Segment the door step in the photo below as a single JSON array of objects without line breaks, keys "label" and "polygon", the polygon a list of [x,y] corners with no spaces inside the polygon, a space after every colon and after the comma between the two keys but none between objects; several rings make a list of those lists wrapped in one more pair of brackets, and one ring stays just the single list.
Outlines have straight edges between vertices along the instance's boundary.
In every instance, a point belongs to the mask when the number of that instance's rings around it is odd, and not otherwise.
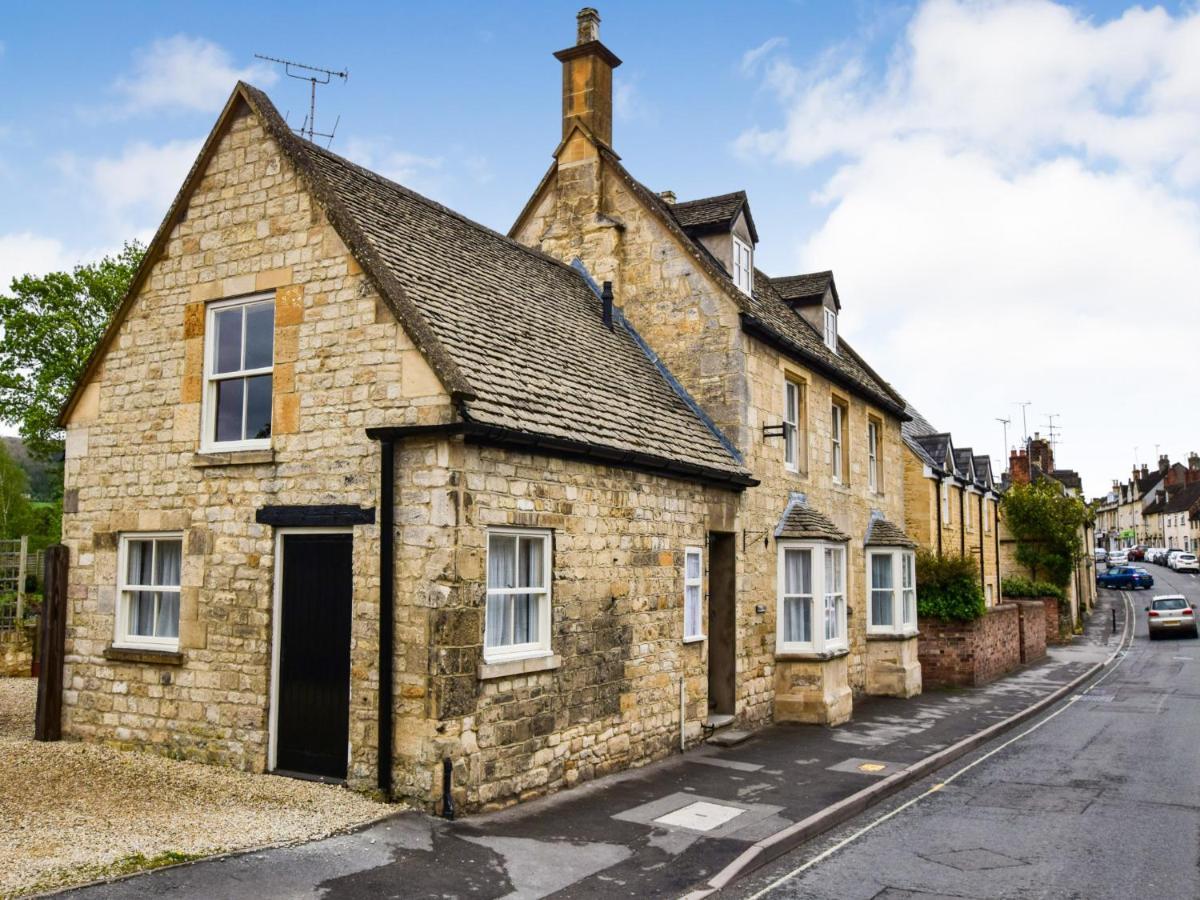
[{"label": "door step", "polygon": [[733,723],[735,717],[730,714],[710,714],[704,724],[705,729],[712,731],[723,728]]},{"label": "door step", "polygon": [[751,732],[739,730],[729,729],[718,732],[708,740],[708,744],[724,747],[731,747],[736,746],[746,741],[752,736]]}]

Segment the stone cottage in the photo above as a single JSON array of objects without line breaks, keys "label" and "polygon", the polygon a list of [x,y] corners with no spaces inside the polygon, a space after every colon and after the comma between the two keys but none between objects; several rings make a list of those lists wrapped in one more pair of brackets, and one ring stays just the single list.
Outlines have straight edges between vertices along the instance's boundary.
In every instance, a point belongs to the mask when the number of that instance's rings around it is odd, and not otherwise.
[{"label": "stone cottage", "polygon": [[507,238],[296,136],[261,91],[238,84],[151,245],[132,287],[61,415],[67,435],[64,541],[71,551],[63,724],[66,735],[238,767],[343,781],[431,808],[447,796],[461,809],[493,808],[664,756],[734,721],[750,728],[773,720],[841,723],[863,691],[908,696],[920,689],[911,542],[903,531],[902,400],[836,332],[841,302],[831,273],[771,279],[753,266],[756,227],[744,193],[673,205],[630,178],[611,149],[611,55],[594,34],[598,17],[584,10],[578,44],[564,52],[564,137],[550,171]]},{"label": "stone cottage", "polygon": [[639,335],[731,441],[759,483],[738,497],[738,533],[733,542],[709,545],[710,564],[722,559],[735,578],[734,605],[710,594],[706,628],[711,725],[734,719],[749,727],[773,720],[836,724],[850,718],[855,692],[911,695],[919,690],[912,543],[904,533],[901,423],[907,419],[904,400],[837,334],[841,301],[831,272],[769,277],[754,265],[759,236],[746,193],[738,191],[682,202],[670,191],[652,191],[631,175],[612,146],[612,72],[622,61],[599,40],[599,15],[589,7],[578,14],[576,44],[554,54],[562,65],[562,135],[548,170],[510,230],[511,237],[567,262],[578,258],[596,278],[612,283],[615,301]]},{"label": "stone cottage", "polygon": [[940,556],[946,554],[974,557],[979,569],[981,590],[989,607],[1001,601],[999,503],[1000,496],[992,471],[990,458],[955,446],[950,433],[940,432],[914,408],[908,406],[909,419],[902,427],[904,450],[905,530],[922,546]]}]

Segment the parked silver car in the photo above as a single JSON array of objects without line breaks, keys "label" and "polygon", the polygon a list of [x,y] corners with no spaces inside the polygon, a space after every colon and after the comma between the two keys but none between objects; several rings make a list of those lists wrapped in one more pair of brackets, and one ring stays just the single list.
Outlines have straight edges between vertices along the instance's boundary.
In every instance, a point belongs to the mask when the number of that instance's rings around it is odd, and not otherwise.
[{"label": "parked silver car", "polygon": [[1147,608],[1149,638],[1153,640],[1166,633],[1188,633],[1192,638],[1200,637],[1193,609],[1186,597],[1181,594],[1155,596]]}]

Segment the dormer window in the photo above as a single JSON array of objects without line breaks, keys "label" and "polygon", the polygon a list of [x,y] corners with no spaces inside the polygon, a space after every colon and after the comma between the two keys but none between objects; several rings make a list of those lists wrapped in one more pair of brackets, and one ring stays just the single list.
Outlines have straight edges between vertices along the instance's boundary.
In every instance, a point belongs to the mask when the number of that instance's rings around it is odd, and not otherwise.
[{"label": "dormer window", "polygon": [[829,307],[825,307],[824,312],[824,342],[832,351],[836,353],[838,348],[837,335],[837,312]]},{"label": "dormer window", "polygon": [[749,296],[753,291],[753,260],[751,247],[745,243],[736,236],[732,236],[733,279],[737,287]]}]

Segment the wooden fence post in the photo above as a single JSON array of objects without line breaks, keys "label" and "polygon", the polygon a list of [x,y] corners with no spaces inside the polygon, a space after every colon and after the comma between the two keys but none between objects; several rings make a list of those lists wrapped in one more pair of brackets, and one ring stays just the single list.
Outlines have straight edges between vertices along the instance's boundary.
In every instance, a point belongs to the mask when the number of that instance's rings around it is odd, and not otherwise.
[{"label": "wooden fence post", "polygon": [[18,567],[18,576],[16,610],[16,618],[18,625],[23,621],[24,617],[26,573],[27,569],[28,535],[23,535],[20,539],[20,553]]},{"label": "wooden fence post", "polygon": [[67,599],[67,584],[69,553],[68,548],[60,544],[47,548],[45,552],[43,600],[40,633],[40,667],[37,694],[35,725],[35,741],[56,741],[61,739],[61,728]]}]

